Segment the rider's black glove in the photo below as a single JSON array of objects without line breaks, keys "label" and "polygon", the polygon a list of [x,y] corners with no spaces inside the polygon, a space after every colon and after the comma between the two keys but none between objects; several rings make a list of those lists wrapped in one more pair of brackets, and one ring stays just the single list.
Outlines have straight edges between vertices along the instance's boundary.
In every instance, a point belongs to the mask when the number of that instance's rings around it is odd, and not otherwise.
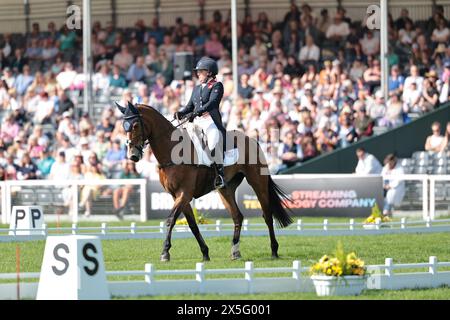
[{"label": "rider's black glove", "polygon": [[189,121],[192,122],[193,122],[193,121],[199,114],[196,112],[192,112],[192,114],[190,116]]},{"label": "rider's black glove", "polygon": [[182,120],[184,116],[181,112],[178,111],[174,113],[174,119]]}]

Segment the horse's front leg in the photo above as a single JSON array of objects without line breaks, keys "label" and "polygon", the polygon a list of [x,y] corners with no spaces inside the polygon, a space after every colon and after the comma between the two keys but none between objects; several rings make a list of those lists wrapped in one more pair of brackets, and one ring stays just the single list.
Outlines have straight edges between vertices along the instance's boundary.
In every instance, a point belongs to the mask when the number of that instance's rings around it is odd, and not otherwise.
[{"label": "horse's front leg", "polygon": [[160,259],[162,261],[170,261],[170,256],[169,251],[171,247],[171,237],[172,231],[177,219],[181,213],[185,205],[189,204],[192,197],[189,197],[183,192],[175,198],[175,202],[171,212],[166,222],[167,230],[166,239],[164,242],[162,253]]}]

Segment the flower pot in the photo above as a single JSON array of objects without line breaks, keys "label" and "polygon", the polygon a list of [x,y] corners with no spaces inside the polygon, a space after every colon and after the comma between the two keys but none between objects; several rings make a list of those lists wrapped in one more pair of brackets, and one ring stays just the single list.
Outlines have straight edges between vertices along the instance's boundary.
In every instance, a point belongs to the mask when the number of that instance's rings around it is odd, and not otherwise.
[{"label": "flower pot", "polygon": [[[363,228],[369,230],[378,228],[377,227],[377,225],[372,223],[366,223],[368,224],[363,224]],[[379,227],[382,228],[390,228],[390,225],[389,225],[385,223],[383,223],[379,224]]]},{"label": "flower pot", "polygon": [[318,296],[346,295],[360,295],[362,291],[366,288],[366,277],[362,276],[343,276],[339,277],[322,275],[312,275],[311,278],[315,287]]}]

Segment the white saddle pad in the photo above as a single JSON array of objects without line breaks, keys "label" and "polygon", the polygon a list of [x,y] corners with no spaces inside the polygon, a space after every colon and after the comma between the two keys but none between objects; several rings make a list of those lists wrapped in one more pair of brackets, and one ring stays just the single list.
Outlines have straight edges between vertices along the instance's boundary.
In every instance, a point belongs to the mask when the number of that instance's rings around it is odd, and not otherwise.
[{"label": "white saddle pad", "polygon": [[[189,124],[184,127],[187,129],[188,134],[194,145],[196,151],[198,162],[197,164],[200,165],[210,166],[213,162],[208,155],[208,148],[203,149],[203,145],[207,145],[202,141],[203,135],[201,129],[190,122]],[[225,152],[224,159],[224,166],[228,166],[236,164],[239,158],[239,153],[238,148],[234,148]]]}]

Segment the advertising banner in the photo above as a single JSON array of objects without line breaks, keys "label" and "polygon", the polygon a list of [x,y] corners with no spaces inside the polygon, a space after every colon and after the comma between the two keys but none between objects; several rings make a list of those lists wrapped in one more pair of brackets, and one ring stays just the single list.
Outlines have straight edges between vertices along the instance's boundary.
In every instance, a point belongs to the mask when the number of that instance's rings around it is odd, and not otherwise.
[{"label": "advertising banner", "polygon": [[[281,176],[272,176],[273,180],[288,194],[293,201],[292,203],[286,203],[290,208],[295,216],[315,216],[324,217],[328,216],[353,217],[366,217],[370,215],[372,207],[377,203],[381,210],[383,206],[383,197],[382,176],[330,175],[303,175],[299,176],[293,175],[283,175]],[[153,180],[148,183],[148,196],[149,202],[147,206],[148,210],[147,218],[168,218],[174,202],[171,195],[166,193],[159,182]],[[237,190],[236,195],[237,203],[244,217],[262,216],[260,204],[253,190],[244,179],[242,183]],[[190,203],[205,217],[230,217],[223,204],[218,192],[214,191]]]},{"label": "advertising banner", "polygon": [[[292,203],[287,203],[295,216],[330,216],[353,217],[366,217],[370,215],[372,207],[378,204],[379,208],[383,209],[383,189],[381,176],[332,175],[326,176],[313,176],[303,175],[301,176],[273,176],[273,180],[288,194],[293,201]],[[238,205],[244,215],[256,212],[261,212],[260,205],[253,190],[244,179],[238,190]]]}]

